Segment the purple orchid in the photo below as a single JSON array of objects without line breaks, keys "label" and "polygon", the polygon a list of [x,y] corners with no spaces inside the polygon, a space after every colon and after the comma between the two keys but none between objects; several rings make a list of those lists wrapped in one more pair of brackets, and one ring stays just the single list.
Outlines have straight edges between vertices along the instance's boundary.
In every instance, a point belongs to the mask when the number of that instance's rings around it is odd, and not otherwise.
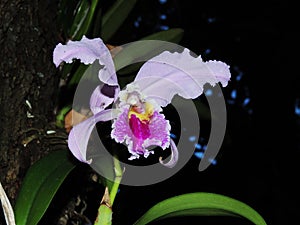
[{"label": "purple orchid", "polygon": [[[90,39],[84,37],[79,41],[69,41],[66,45],[58,44],[55,49],[53,55],[53,60],[57,68],[61,62],[71,63],[73,59],[78,59],[85,64],[91,64],[98,60],[99,64],[104,66],[98,73],[99,80],[103,83],[96,88],[90,98],[90,106],[93,116],[74,126],[69,134],[68,145],[74,156],[81,161],[90,164],[92,159],[86,159],[87,146],[91,133],[97,122],[113,120],[111,136],[116,142],[126,144],[131,155],[130,159],[134,159],[139,158],[142,154],[145,158],[154,152],[148,149],[152,146],[158,146],[164,149],[170,147],[172,153],[170,161],[166,163],[160,159],[160,162],[167,167],[174,167],[178,159],[178,151],[175,143],[170,137],[170,131],[171,127],[168,121],[162,113],[162,108],[171,103],[172,98],[177,94],[186,99],[192,99],[196,98],[202,94],[204,84],[208,83],[214,85],[219,82],[225,87],[231,77],[228,64],[218,61],[213,61],[203,62],[200,56],[196,58],[191,56],[189,50],[185,48],[182,53],[173,53],[165,51],[144,63],[132,83],[128,84],[125,89],[120,91],[113,60],[108,49],[100,38]],[[109,109],[105,109],[114,102],[115,108]]]}]

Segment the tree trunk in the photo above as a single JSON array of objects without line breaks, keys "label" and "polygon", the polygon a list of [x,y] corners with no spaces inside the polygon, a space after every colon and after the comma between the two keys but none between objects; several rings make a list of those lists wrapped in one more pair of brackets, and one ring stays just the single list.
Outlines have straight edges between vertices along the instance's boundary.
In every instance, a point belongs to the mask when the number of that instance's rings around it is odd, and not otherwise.
[{"label": "tree trunk", "polygon": [[58,41],[56,23],[56,12],[57,1],[33,0],[0,0],[0,50],[1,54],[0,71],[0,113],[1,117],[0,132],[0,180],[13,206],[14,204],[23,178],[30,165],[53,149],[54,144],[51,135],[47,134],[47,130],[56,130],[54,119],[55,97],[58,90],[59,78],[56,73],[56,69],[52,61],[52,53],[55,46]]}]

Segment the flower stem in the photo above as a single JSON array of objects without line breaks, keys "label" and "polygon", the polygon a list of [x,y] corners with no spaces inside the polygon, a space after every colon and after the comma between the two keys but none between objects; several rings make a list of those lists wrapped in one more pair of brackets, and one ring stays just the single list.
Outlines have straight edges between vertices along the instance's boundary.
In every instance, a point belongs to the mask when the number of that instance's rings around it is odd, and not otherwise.
[{"label": "flower stem", "polygon": [[101,201],[100,206],[98,210],[98,215],[94,224],[95,225],[111,225],[112,223],[112,206],[118,191],[119,185],[121,181],[123,172],[121,168],[119,160],[115,157],[114,158],[114,164],[115,176],[112,188],[111,189],[110,194],[108,188],[109,187],[106,187],[105,192]]},{"label": "flower stem", "polygon": [[112,206],[115,199],[116,195],[118,191],[119,185],[121,181],[123,172],[121,168],[119,160],[115,157],[114,158],[114,163],[115,177],[114,182],[112,188],[110,192],[110,198],[111,204]]}]

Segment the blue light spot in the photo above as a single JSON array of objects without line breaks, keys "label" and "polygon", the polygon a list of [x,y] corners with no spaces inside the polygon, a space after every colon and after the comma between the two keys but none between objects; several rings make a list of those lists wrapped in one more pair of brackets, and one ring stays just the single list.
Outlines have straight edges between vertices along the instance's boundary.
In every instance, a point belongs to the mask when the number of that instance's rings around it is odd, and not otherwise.
[{"label": "blue light spot", "polygon": [[[203,159],[204,157],[204,153],[202,152],[196,152],[194,153],[195,157],[197,157],[199,159]],[[207,160],[213,165],[216,165],[217,164],[217,160],[211,158]]]},{"label": "blue light spot", "polygon": [[243,101],[243,106],[245,106],[250,102],[250,98],[245,98],[244,103]]},{"label": "blue light spot", "polygon": [[164,14],[161,14],[160,17],[161,20],[164,20],[168,17]]},{"label": "blue light spot", "polygon": [[142,17],[140,16],[138,16],[134,23],[135,28],[136,27],[139,27],[140,25],[141,20],[142,22]]},{"label": "blue light spot", "polygon": [[207,145],[203,145],[202,149],[205,151],[207,149]]},{"label": "blue light spot", "polygon": [[202,159],[204,157],[204,153],[202,152],[195,152],[194,154],[197,158]]},{"label": "blue light spot", "polygon": [[298,98],[295,103],[295,114],[298,116],[300,116],[300,101]]},{"label": "blue light spot", "polygon": [[190,142],[192,142],[196,141],[196,136],[190,136],[189,139]]},{"label": "blue light spot", "polygon": [[159,0],[159,1],[160,4],[164,4],[168,1],[166,0]]},{"label": "blue light spot", "polygon": [[216,165],[217,163],[218,162],[214,159],[209,159],[209,161],[212,165]]},{"label": "blue light spot", "polygon": [[195,143],[195,148],[201,150],[202,146],[201,144],[197,143],[196,145]]},{"label": "blue light spot", "polygon": [[210,50],[209,48],[205,50],[204,53],[207,54],[211,53],[211,48]]},{"label": "blue light spot", "polygon": [[211,17],[207,19],[208,24],[209,23],[212,23],[216,21],[216,18]]},{"label": "blue light spot", "polygon": [[243,75],[244,75],[243,72],[238,72],[240,73],[236,76],[236,80],[239,81],[240,81]]},{"label": "blue light spot", "polygon": [[213,92],[212,89],[209,89],[205,91],[205,95],[208,96],[212,96]]},{"label": "blue light spot", "polygon": [[170,132],[170,137],[174,139],[177,137],[175,134],[171,133]]},{"label": "blue light spot", "polygon": [[169,26],[163,25],[161,25],[160,28],[160,30],[169,30]]},{"label": "blue light spot", "polygon": [[237,95],[237,91],[234,89],[233,91],[232,89],[231,96],[232,99],[236,99]]}]

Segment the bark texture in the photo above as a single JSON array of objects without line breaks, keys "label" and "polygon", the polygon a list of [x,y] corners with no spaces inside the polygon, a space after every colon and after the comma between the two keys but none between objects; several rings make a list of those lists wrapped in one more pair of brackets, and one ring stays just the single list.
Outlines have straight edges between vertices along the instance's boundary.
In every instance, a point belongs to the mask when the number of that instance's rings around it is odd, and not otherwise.
[{"label": "bark texture", "polygon": [[0,180],[12,203],[14,205],[23,178],[30,165],[50,151],[55,144],[51,135],[47,134],[47,130],[55,130],[54,117],[55,102],[59,79],[56,73],[56,69],[52,61],[52,52],[58,40],[55,20],[57,11],[56,12],[57,1],[32,0],[0,0],[0,70],[0,113],[1,117],[0,132]]}]

